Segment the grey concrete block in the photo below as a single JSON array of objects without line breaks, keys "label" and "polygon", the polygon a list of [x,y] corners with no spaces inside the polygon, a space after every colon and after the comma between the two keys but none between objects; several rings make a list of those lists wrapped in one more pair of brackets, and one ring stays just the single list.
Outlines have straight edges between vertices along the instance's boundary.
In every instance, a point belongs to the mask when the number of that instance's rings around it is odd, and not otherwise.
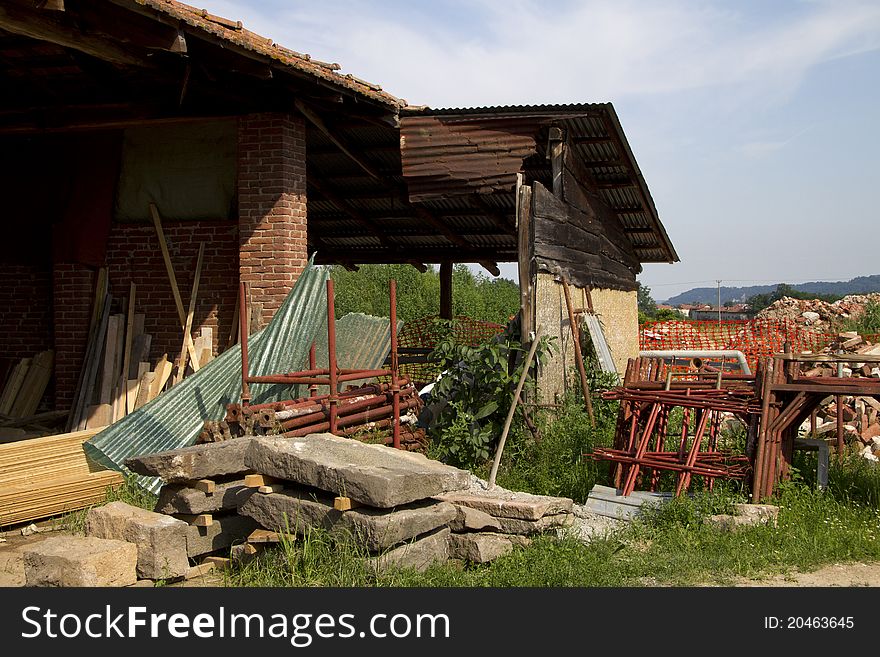
[{"label": "grey concrete block", "polygon": [[113,502],[107,505],[90,509],[86,519],[86,535],[98,538],[124,540],[137,546],[137,572],[139,577],[150,579],[164,579],[184,576],[189,566],[186,542],[187,523],[174,518],[129,505],[123,502]]},{"label": "grey concrete block", "polygon": [[366,505],[381,508],[390,508],[466,487],[471,482],[468,472],[431,460],[422,455],[326,434],[313,434],[300,438],[265,437],[252,439],[245,457],[246,467],[262,474],[299,483],[350,498]]},{"label": "grey concrete block", "polygon": [[129,542],[92,537],[60,536],[49,538],[35,545],[23,549],[26,582],[28,586],[78,587],[128,586],[136,582],[137,547]]},{"label": "grey concrete block", "polygon": [[309,528],[321,528],[339,534],[347,533],[364,545],[367,550],[375,552],[398,544],[447,524],[455,518],[456,510],[451,504],[429,500],[416,502],[389,510],[366,507],[360,507],[343,512],[333,509],[333,497],[295,490],[286,490],[278,493],[254,495],[239,509],[239,513],[251,517],[264,527],[274,531],[291,531],[302,534]]}]

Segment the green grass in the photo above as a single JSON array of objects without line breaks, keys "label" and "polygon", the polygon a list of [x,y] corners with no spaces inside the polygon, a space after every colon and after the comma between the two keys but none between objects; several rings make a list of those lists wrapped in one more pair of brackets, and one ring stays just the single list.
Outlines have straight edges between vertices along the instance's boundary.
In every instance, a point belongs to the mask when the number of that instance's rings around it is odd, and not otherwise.
[{"label": "green grass", "polygon": [[[733,503],[747,501],[747,492],[737,482],[716,485],[714,492],[697,489],[694,495],[673,500],[638,521],[627,524],[609,537],[584,544],[572,538],[541,537],[488,565],[450,563],[433,567],[424,573],[402,570],[377,574],[366,565],[363,552],[353,540],[338,540],[321,531],[311,531],[307,536],[264,553],[249,564],[226,574],[227,586],[315,586],[494,587],[640,586],[729,585],[739,577],[754,579],[841,562],[880,560],[880,467],[854,456],[841,463],[831,462],[829,490],[820,492],[815,486],[815,453],[796,452],[794,480],[782,486],[774,502],[780,506],[778,527],[758,526],[725,533],[705,521],[709,515],[731,512]],[[507,488],[570,497],[582,503],[594,483],[608,483],[605,467],[582,456],[594,446],[610,444],[616,413],[614,405],[597,405],[598,428],[591,428],[578,399],[566,402],[554,423],[542,418],[543,441],[535,443],[521,427],[512,435],[498,475],[498,484]],[[736,444],[744,437],[735,431],[725,438]],[[489,467],[485,463],[476,473],[485,477]]]},{"label": "green grass", "polygon": [[127,475],[120,486],[114,488],[108,486],[105,500],[101,503],[92,505],[86,508],[74,511],[59,517],[56,521],[62,529],[77,534],[84,534],[86,517],[90,508],[116,501],[120,501],[152,511],[157,501],[157,497],[139,486],[134,475]]}]

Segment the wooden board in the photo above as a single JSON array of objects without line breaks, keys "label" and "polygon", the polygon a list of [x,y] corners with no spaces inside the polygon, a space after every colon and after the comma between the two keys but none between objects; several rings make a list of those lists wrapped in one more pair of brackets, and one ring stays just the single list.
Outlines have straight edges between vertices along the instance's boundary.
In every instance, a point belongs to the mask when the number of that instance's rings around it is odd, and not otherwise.
[{"label": "wooden board", "polygon": [[167,360],[167,354],[163,354],[162,358],[157,363],[155,369],[156,376],[151,386],[150,395],[150,399],[154,398],[160,394],[164,389],[173,369],[173,364]]},{"label": "wooden board", "polygon": [[146,371],[142,374],[139,380],[137,395],[135,401],[134,409],[137,410],[146,404],[149,400],[150,391],[155,377],[155,372]]},{"label": "wooden board", "polygon": [[[281,541],[282,537],[280,533],[275,532],[264,529],[256,529],[247,537],[247,542],[251,544],[272,543],[277,543]],[[292,535],[287,535],[291,539],[295,538]]]},{"label": "wooden board", "polygon": [[97,405],[89,406],[87,410],[86,421],[86,428],[104,427],[112,423],[112,406],[109,404],[99,404]]},{"label": "wooden board", "polygon": [[33,360],[10,412],[11,417],[26,417],[34,414],[41,401],[53,372],[54,356],[54,350],[48,350],[38,354]]},{"label": "wooden board", "polygon": [[112,403],[112,396],[116,378],[115,370],[117,337],[120,325],[120,315],[111,315],[108,320],[108,326],[105,339],[103,364],[99,400],[100,403]]},{"label": "wooden board", "polygon": [[23,358],[16,366],[0,398],[0,413],[6,415],[10,415],[12,407],[24,381],[33,358]]},{"label": "wooden board", "polygon": [[128,373],[128,378],[141,378],[137,370],[140,363],[144,361],[148,361],[152,338],[151,334],[137,334],[133,339],[131,353],[131,358]]}]

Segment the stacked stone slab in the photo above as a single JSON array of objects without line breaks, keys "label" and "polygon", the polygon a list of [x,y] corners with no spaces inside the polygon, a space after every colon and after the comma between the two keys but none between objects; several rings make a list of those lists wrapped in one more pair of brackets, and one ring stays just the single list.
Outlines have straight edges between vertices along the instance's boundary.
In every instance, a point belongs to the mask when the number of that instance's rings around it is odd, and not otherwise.
[{"label": "stacked stone slab", "polygon": [[[238,509],[240,513],[253,519],[266,529],[304,534],[311,528],[321,528],[337,535],[350,535],[370,556],[370,563],[380,569],[391,566],[424,569],[433,563],[447,561],[449,526],[458,513],[452,504],[433,499],[436,495],[464,488],[470,483],[470,473],[430,460],[422,455],[364,443],[328,434],[313,434],[302,438],[253,438],[245,455],[245,464],[251,470],[284,482],[285,490],[252,496]],[[334,497],[344,497],[356,503],[355,508],[340,512],[334,508]]]},{"label": "stacked stone slab", "polygon": [[[210,554],[227,552],[234,545],[243,541],[257,526],[254,521],[237,513],[238,509],[255,490],[245,486],[244,473],[248,470],[243,460],[250,438],[240,438],[223,442],[209,443],[128,459],[125,466],[138,474],[161,477],[166,483],[161,489],[155,509],[156,513],[183,518],[210,513],[213,523],[209,526],[199,526],[185,523],[185,553],[190,559]],[[212,483],[212,493],[204,489],[205,479]]]},{"label": "stacked stone slab", "polygon": [[449,538],[450,557],[477,563],[485,563],[511,552],[514,547],[528,544],[531,536],[569,526],[573,523],[573,499],[543,496],[511,491],[497,487],[488,491],[480,482],[474,482],[468,489],[440,494],[434,499],[452,504],[456,510],[456,518],[450,525],[452,532]]}]

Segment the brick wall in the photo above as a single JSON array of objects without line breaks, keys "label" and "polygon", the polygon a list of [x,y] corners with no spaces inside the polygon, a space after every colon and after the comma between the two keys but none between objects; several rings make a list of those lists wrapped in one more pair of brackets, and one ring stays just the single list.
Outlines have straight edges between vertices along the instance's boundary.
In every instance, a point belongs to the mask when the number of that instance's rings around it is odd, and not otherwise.
[{"label": "brick wall", "polygon": [[55,403],[57,409],[70,409],[79,375],[86,346],[94,293],[95,277],[94,270],[84,265],[72,264],[55,264],[53,268],[53,289],[54,303],[53,307],[55,362]]},{"label": "brick wall", "polygon": [[305,124],[302,118],[287,114],[263,113],[239,118],[238,174],[240,261],[240,279],[249,282],[252,301],[262,306],[262,326],[268,322],[290,290],[307,263],[306,220]]},{"label": "brick wall", "polygon": [[38,352],[52,348],[52,273],[50,265],[3,264],[0,268],[0,308],[3,308],[3,320],[0,324],[0,353],[4,358],[17,359],[34,356]]},{"label": "brick wall", "polygon": [[[203,326],[213,328],[213,350],[215,355],[225,349],[234,317],[238,262],[238,228],[234,222],[225,221],[177,222],[163,220],[163,227],[185,312],[188,310],[200,242],[206,243],[193,322],[192,334],[195,340]],[[111,294],[116,298],[128,297],[131,282],[135,282],[135,312],[145,314],[144,331],[152,336],[150,361],[153,365],[165,352],[171,361],[178,357],[182,344],[182,333],[171,287],[155,230],[152,224],[113,224],[108,242],[106,258]],[[112,312],[126,312],[126,308],[113,306]]]}]

